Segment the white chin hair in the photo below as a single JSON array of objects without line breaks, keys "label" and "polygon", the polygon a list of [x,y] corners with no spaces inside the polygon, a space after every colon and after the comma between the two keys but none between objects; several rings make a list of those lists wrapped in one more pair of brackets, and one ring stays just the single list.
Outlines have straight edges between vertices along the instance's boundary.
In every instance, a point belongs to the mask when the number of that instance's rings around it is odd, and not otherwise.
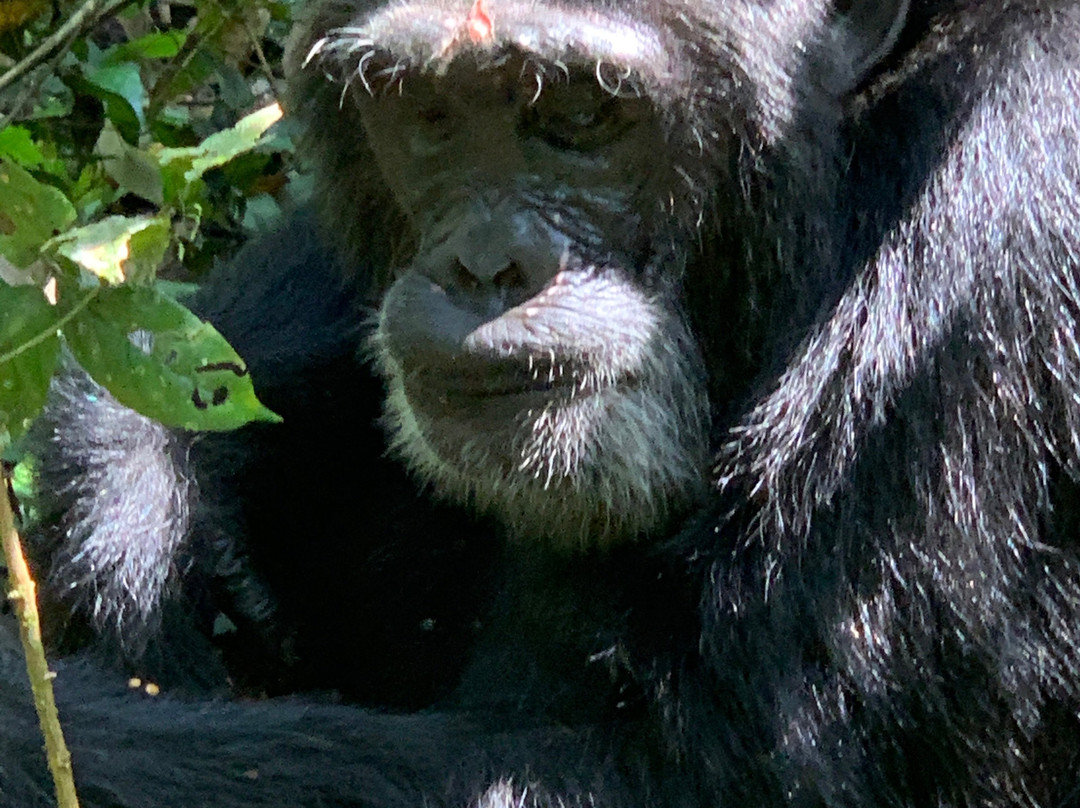
[{"label": "white chin hair", "polygon": [[507,422],[495,423],[459,442],[439,438],[449,432],[410,404],[399,365],[384,353],[380,365],[388,385],[385,420],[391,435],[391,449],[424,483],[430,483],[438,495],[497,517],[511,536],[551,542],[557,548],[573,552],[620,543],[656,532],[704,495],[707,461],[708,403],[688,362],[673,367],[669,356],[663,373],[646,373],[631,386],[612,385],[579,396],[553,398]]}]

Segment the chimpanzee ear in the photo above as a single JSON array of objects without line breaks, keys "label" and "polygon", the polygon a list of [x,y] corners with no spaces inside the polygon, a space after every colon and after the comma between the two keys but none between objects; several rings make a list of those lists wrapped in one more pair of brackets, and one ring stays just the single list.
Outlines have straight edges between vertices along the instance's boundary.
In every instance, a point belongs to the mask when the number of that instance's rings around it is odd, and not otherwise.
[{"label": "chimpanzee ear", "polygon": [[911,0],[840,0],[837,4],[837,35],[844,50],[851,58],[851,73],[853,86],[859,83],[875,65],[890,53],[903,30]]}]

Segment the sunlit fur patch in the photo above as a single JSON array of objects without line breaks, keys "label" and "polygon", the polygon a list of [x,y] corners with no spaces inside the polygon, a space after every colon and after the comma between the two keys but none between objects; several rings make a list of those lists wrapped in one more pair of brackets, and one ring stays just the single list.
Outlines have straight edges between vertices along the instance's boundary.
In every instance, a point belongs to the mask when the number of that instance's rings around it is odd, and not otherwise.
[{"label": "sunlit fur patch", "polygon": [[590,793],[579,794],[568,798],[561,795],[554,795],[548,792],[538,783],[518,784],[511,778],[504,778],[494,783],[481,794],[477,800],[469,805],[469,808],[589,808],[596,805],[594,796]]}]

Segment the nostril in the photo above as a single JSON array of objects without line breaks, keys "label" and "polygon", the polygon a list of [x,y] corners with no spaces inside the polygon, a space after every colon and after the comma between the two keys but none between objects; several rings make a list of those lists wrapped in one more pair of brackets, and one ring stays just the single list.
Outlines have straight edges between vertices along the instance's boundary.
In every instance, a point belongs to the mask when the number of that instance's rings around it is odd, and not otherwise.
[{"label": "nostril", "polygon": [[463,292],[474,292],[478,290],[482,284],[481,280],[464,266],[460,261],[455,259],[452,271],[452,285]]},{"label": "nostril", "polygon": [[524,302],[534,290],[529,289],[529,276],[521,264],[505,259],[497,263],[493,262],[482,269],[472,269],[457,257],[442,265],[440,271],[429,276],[445,293],[454,305],[488,320],[498,317],[507,310]]},{"label": "nostril", "polygon": [[517,262],[511,262],[508,266],[496,273],[493,277],[492,282],[496,288],[507,291],[521,289],[525,287],[527,283],[525,274]]}]

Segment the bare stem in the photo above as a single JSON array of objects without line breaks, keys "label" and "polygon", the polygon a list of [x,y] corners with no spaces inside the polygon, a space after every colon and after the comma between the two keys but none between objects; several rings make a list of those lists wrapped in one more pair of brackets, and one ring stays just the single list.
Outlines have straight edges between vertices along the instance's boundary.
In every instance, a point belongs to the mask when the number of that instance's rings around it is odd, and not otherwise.
[{"label": "bare stem", "polygon": [[133,0],[86,0],[72,13],[73,14],[29,54],[0,76],[0,92],[10,86],[63,49],[81,33],[103,18],[117,11]]},{"label": "bare stem", "polygon": [[48,763],[54,782],[58,808],[78,808],[78,801],[74,785],[70,754],[67,748],[59,721],[52,685],[55,674],[49,670],[42,643],[36,599],[36,587],[22,552],[21,544],[15,525],[11,502],[12,494],[6,471],[0,480],[0,535],[9,575],[9,597],[18,618],[22,643],[35,706],[44,738]]}]

